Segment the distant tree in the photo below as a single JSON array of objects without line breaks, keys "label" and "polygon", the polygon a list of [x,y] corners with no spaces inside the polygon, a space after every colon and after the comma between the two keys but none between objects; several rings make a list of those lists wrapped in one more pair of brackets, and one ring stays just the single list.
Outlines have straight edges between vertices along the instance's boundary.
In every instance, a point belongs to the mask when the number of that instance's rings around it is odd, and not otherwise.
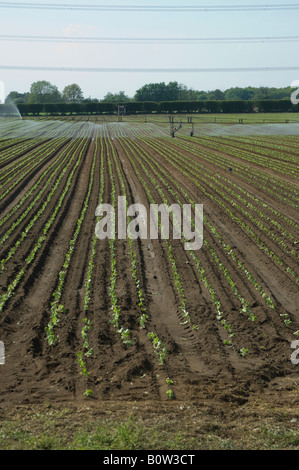
[{"label": "distant tree", "polygon": [[61,95],[57,87],[49,82],[45,81],[38,81],[31,84],[30,93],[28,101],[29,104],[57,103],[61,101]]},{"label": "distant tree", "polygon": [[291,87],[286,87],[284,88],[270,88],[268,91],[268,95],[270,99],[278,100],[289,99],[290,99],[291,93],[295,90]]},{"label": "distant tree", "polygon": [[164,81],[159,83],[152,83],[145,85],[136,91],[134,98],[137,101],[153,101],[157,102],[166,101],[176,101],[179,99],[180,91],[180,85],[176,82],[170,82],[167,86]]},{"label": "distant tree", "polygon": [[188,89],[186,85],[180,84],[179,87],[179,95],[178,99],[181,101],[196,101],[198,92],[197,91],[192,89]]},{"label": "distant tree", "polygon": [[217,89],[216,90],[208,92],[207,94],[208,100],[223,100],[225,97],[224,93],[221,90]]},{"label": "distant tree", "polygon": [[29,93],[20,93],[16,91],[13,91],[9,93],[6,98],[5,103],[8,104],[12,102],[16,104],[16,105],[21,104],[27,103],[29,97]]},{"label": "distant tree", "polygon": [[204,91],[197,91],[196,94],[197,95],[196,99],[199,101],[204,101],[208,100],[208,93]]},{"label": "distant tree", "polygon": [[104,102],[117,103],[124,103],[131,100],[130,99],[130,98],[126,95],[124,91],[119,91],[119,92],[114,94],[110,92],[108,92],[105,96],[102,101]]},{"label": "distant tree", "polygon": [[269,88],[265,87],[260,87],[258,88],[257,88],[254,95],[254,99],[259,100],[265,100],[269,99]]},{"label": "distant tree", "polygon": [[244,88],[237,87],[233,87],[229,89],[227,89],[224,93],[224,99],[229,100],[246,100],[253,99],[255,94],[255,89],[250,87]]},{"label": "distant tree", "polygon": [[136,91],[134,98],[137,101],[161,101],[159,94],[157,90],[157,84],[146,84]]},{"label": "distant tree", "polygon": [[180,85],[176,81],[174,82],[169,82],[167,86],[166,87],[166,100],[171,101],[176,101],[179,99],[180,91]]},{"label": "distant tree", "polygon": [[84,97],[83,98],[83,93],[79,85],[78,85],[74,83],[65,87],[62,93],[62,101],[68,103],[79,103],[83,101]]},{"label": "distant tree", "polygon": [[87,97],[89,98],[84,98],[83,101],[85,103],[96,103],[100,101],[96,98]]}]

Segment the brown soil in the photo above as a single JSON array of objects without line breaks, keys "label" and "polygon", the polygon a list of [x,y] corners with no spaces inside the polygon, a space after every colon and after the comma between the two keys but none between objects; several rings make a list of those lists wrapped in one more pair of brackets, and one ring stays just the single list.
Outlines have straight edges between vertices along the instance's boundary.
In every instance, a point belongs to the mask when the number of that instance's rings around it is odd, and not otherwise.
[{"label": "brown soil", "polygon": [[[33,263],[28,267],[25,260],[41,234],[56,205],[79,154],[78,146],[75,159],[50,202],[0,276],[3,294],[23,265],[26,274],[0,315],[0,340],[5,343],[6,363],[0,366],[0,407],[7,412],[17,406],[36,405],[46,402],[79,406],[87,400],[83,394],[88,388],[93,391],[92,408],[109,404],[121,413],[122,403],[143,402],[150,408],[168,406],[166,392],[171,387],[177,402],[199,404],[208,402],[212,413],[221,413],[228,405],[251,406],[258,400],[280,407],[284,402],[295,409],[298,405],[298,366],[291,363],[291,342],[295,339],[294,332],[299,329],[299,290],[294,277],[258,246],[242,226],[230,219],[213,197],[228,204],[213,188],[206,177],[197,173],[198,185],[186,176],[190,168],[181,162],[175,165],[161,151],[176,150],[188,161],[203,163],[207,169],[227,179],[227,172],[180,148],[174,141],[160,139],[160,151],[145,140],[115,138],[112,142],[117,166],[109,143],[99,141],[92,192],[84,220],[65,281],[61,302],[67,310],[61,316],[58,328],[59,342],[54,347],[47,344],[45,328],[50,320],[52,296],[87,193],[96,143],[91,139],[73,178],[72,183],[54,223]],[[247,300],[257,319],[252,323],[240,310],[240,302],[230,289],[209,251],[205,246],[196,254],[220,301],[224,317],[236,334],[230,347],[223,343],[230,337],[217,318],[209,292],[200,279],[195,263],[180,241],[172,240],[173,254],[183,287],[192,324],[200,327],[196,330],[184,323],[166,245],[163,240],[134,240],[134,247],[137,258],[137,270],[147,309],[148,319],[145,330],[139,326],[140,311],[136,286],[130,270],[131,261],[128,240],[118,240],[116,254],[118,272],[116,290],[120,312],[120,325],[130,330],[133,346],[125,346],[112,322],[111,300],[109,294],[111,258],[108,241],[98,241],[91,287],[91,298],[88,313],[83,310],[85,291],[84,287],[96,221],[95,215],[100,189],[101,147],[104,153],[104,202],[112,203],[112,186],[108,164],[110,157],[117,196],[123,195],[122,180],[125,185],[128,204],[141,203],[149,208],[148,188],[156,204],[162,203],[160,187],[170,204],[177,200],[187,204],[186,194],[195,201],[203,204],[206,217],[276,304],[272,310],[208,228],[204,227],[204,237],[226,267],[240,294]],[[15,189],[3,200],[3,217],[13,206],[13,200],[19,201],[62,150],[58,148],[33,175],[20,182],[18,194]],[[86,315],[92,321],[92,328],[89,333],[89,343],[95,353],[86,359],[89,376],[81,375],[76,356],[83,346],[81,333]],[[255,232],[280,259],[298,273],[298,260],[286,252],[257,227],[253,227]],[[155,332],[166,346],[167,352],[164,364],[160,365],[147,332]],[[270,194],[256,188],[236,174],[230,176],[233,182],[271,204]],[[35,212],[24,219],[16,231],[1,247],[1,260],[15,243]],[[285,204],[272,202],[274,208],[292,219],[294,211]],[[20,208],[1,228],[2,236],[24,209]],[[285,326],[283,314],[293,321],[290,327]],[[245,358],[240,355],[240,348],[249,349]],[[246,223],[245,215],[236,210],[238,217]],[[295,237],[296,230],[288,225],[289,232]],[[173,385],[167,384],[166,378],[173,380]],[[267,228],[274,229],[268,220]],[[33,194],[24,205],[33,200]],[[49,189],[40,204],[46,199]]]}]

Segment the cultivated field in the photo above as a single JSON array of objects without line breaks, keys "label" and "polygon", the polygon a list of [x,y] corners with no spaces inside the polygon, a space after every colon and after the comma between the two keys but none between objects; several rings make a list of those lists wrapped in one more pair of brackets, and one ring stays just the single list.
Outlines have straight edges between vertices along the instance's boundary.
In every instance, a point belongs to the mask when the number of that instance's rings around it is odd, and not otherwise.
[{"label": "cultivated field", "polygon": [[[16,122],[2,129],[0,145],[0,259],[1,263],[0,340],[5,343],[6,363],[0,367],[0,403],[4,406],[45,402],[118,401],[182,401],[197,403],[209,399],[242,404],[254,397],[264,396],[279,403],[297,389],[298,365],[291,363],[291,344],[299,335],[298,245],[299,167],[299,136],[198,135],[190,136],[190,124],[170,138],[168,122],[150,122],[150,118],[99,121],[81,116],[64,118],[63,123],[52,120]],[[184,250],[184,240],[130,240],[98,240],[95,234],[97,219],[95,212],[99,203],[108,203],[116,207],[118,196],[126,196],[128,205],[141,202],[148,209],[150,204],[204,204],[204,240],[201,250]]]}]

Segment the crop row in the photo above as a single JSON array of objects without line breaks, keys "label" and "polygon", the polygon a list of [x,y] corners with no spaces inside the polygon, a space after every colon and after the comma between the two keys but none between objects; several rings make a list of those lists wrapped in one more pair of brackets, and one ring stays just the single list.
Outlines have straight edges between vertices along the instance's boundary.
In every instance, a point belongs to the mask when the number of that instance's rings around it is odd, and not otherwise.
[{"label": "crop row", "polygon": [[[57,158],[42,174],[35,184],[30,188],[22,198],[0,221],[0,227],[21,207],[22,207],[30,195],[38,188],[39,188],[43,180],[46,179],[40,190],[32,201],[21,214],[11,225],[9,229],[5,232],[0,242],[2,246],[18,226],[32,210],[36,210],[38,204],[47,188],[52,187],[51,191],[46,201],[45,201],[40,209],[40,214],[43,213],[47,204],[51,198],[74,157],[74,153],[66,166],[65,164],[77,145],[77,142],[72,142],[60,152]],[[53,179],[62,168],[62,170],[53,187],[49,185],[53,185]],[[31,221],[24,231],[27,234],[34,223]],[[51,172],[54,167],[54,170],[51,174]]]},{"label": "crop row", "polygon": [[[253,276],[251,276],[249,272],[241,262],[239,259],[238,261],[235,253],[230,246],[225,243],[221,238],[220,234],[218,233],[216,229],[207,218],[204,214],[203,219],[205,226],[210,228],[212,234],[217,236],[217,238],[225,248],[235,262],[237,262],[238,268],[240,268],[246,273],[247,277],[253,281],[256,288],[262,292],[262,297],[266,299],[266,293],[262,290],[261,286],[257,285],[257,284]],[[167,161],[171,162],[174,167],[180,171],[182,171],[182,167],[179,164],[179,158],[174,158],[175,156],[172,151],[171,155],[168,155],[160,149],[160,154],[164,156],[167,160]],[[194,206],[194,202],[181,187],[178,186],[178,183],[175,181],[172,183],[179,187],[182,192],[183,192],[187,200]],[[273,303],[270,298],[266,301],[273,309],[274,307]],[[164,173],[164,169],[160,167],[160,171]],[[206,179],[206,175],[203,173],[204,178]],[[186,169],[186,167],[184,164],[183,168]],[[190,174],[186,173],[190,178]],[[173,157],[171,161],[170,157]]]},{"label": "crop row", "polygon": [[[242,144],[241,148],[238,146],[233,146],[222,141],[217,140],[217,148],[222,151],[246,161],[246,162],[255,163],[264,167],[265,165],[265,161],[267,161],[267,167],[279,172],[285,174],[292,176],[296,175],[298,171],[294,165],[287,164],[289,162],[284,161],[279,153],[274,151],[273,149],[269,149],[269,151],[264,154],[260,154],[256,147],[254,151],[250,151],[246,150],[246,145]],[[213,139],[208,137],[202,137],[201,140],[209,145],[209,146],[214,144]],[[274,155],[281,158],[279,160],[271,158]]]},{"label": "crop row", "polygon": [[[92,242],[88,266],[88,269],[84,285],[84,289],[85,291],[83,308],[84,312],[83,325],[81,330],[81,334],[83,342],[82,349],[77,354],[77,360],[80,368],[81,374],[87,377],[89,376],[86,359],[93,356],[95,350],[90,346],[89,339],[89,333],[93,326],[92,321],[88,318],[91,295],[91,289],[96,253],[97,253],[98,239],[95,233]],[[105,186],[104,169],[104,146],[101,144],[100,157],[100,188],[98,200],[98,205],[103,203],[104,188]],[[95,139],[95,156],[98,152],[98,145],[99,139]]]},{"label": "crop row", "polygon": [[[199,165],[199,163],[196,159],[194,162],[198,167],[204,168],[211,173],[212,173],[219,179],[225,182],[226,185],[231,186],[235,188],[240,192],[250,199],[254,201],[257,205],[264,209],[266,209],[277,217],[281,219],[285,223],[290,226],[298,230],[299,226],[291,219],[283,214],[277,209],[268,204],[263,200],[243,188],[238,184],[234,183],[231,179],[225,178],[223,174],[219,175],[217,173],[213,172],[202,165]],[[195,147],[188,144],[180,142],[179,146],[185,149],[195,155],[200,156],[201,161],[207,159],[208,152],[199,152]],[[276,221],[271,218],[270,221],[273,225],[280,229],[281,233],[287,236],[293,241],[293,237],[291,234],[287,234],[284,228]],[[218,166],[223,169],[227,169],[227,164],[224,163],[222,158],[222,164],[220,159],[214,160],[214,165]],[[248,173],[242,174],[242,179],[247,180]]]},{"label": "crop row", "polygon": [[[167,205],[168,201],[160,185],[153,175],[156,174],[161,181],[161,172],[154,169],[154,167],[148,163],[149,156],[145,157],[144,149],[140,149],[135,142],[130,142],[126,139],[121,141],[122,146],[124,142],[130,148],[131,146],[131,151],[140,165],[142,170],[142,174],[146,175],[147,177],[158,190],[164,203]],[[234,335],[230,327],[224,319],[220,302],[215,291],[209,282],[205,271],[198,257],[193,250],[189,250],[189,253],[195,264],[199,274],[200,281],[203,283],[210,294],[211,300],[216,310],[217,319],[222,320],[222,326],[229,332],[230,338]],[[185,325],[187,321],[193,329],[197,329],[201,326],[192,323],[190,315],[187,309],[187,302],[184,293],[184,289],[182,285],[175,261],[172,249],[171,244],[168,240],[164,240],[169,250],[169,258],[172,265],[174,280],[181,303],[179,308],[182,312],[183,318],[180,324]],[[132,164],[141,181],[143,186],[147,191],[150,202],[154,204],[154,200],[145,180],[138,170],[133,160],[131,159]],[[144,159],[150,167],[150,170],[145,166],[141,159]],[[230,340],[224,340],[224,344],[232,345]],[[163,186],[169,188],[169,185],[162,179]],[[186,242],[183,235],[182,238]]]},{"label": "crop row", "polygon": [[13,296],[15,291],[21,280],[24,276],[27,270],[44,244],[47,238],[47,235],[55,220],[60,210],[71,185],[74,175],[82,159],[87,146],[89,142],[89,138],[83,141],[83,146],[80,152],[72,171],[69,176],[65,186],[59,199],[51,215],[44,226],[42,230],[42,235],[40,235],[37,241],[29,254],[25,260],[25,265],[21,268],[19,272],[13,281],[8,285],[6,293],[2,294],[0,298],[0,313],[4,308],[9,299]]},{"label": "crop row", "polygon": [[[41,195],[46,189],[49,185],[50,182],[57,172],[61,166],[66,160],[67,156],[64,158],[62,163],[59,163],[63,156],[67,149],[64,149],[59,155],[57,159],[45,170],[36,182],[24,195],[13,207],[0,221],[0,227],[22,207],[27,199],[39,188],[43,180],[47,179],[43,184],[42,188],[39,193],[35,196],[34,202],[29,205],[19,218],[17,222],[14,222],[9,230],[10,231],[15,224],[19,224],[26,216],[30,212],[31,208],[35,207],[36,202],[40,199]],[[5,243],[4,242],[7,238],[7,233],[2,237],[1,244]],[[49,174],[58,163],[60,164],[49,177]]]},{"label": "crop row", "polygon": [[53,300],[51,303],[51,318],[46,328],[47,338],[49,345],[55,345],[58,340],[58,336],[55,336],[55,329],[60,320],[60,314],[66,311],[65,307],[61,304],[61,299],[63,292],[66,276],[67,276],[71,261],[84,220],[87,211],[94,182],[94,178],[96,159],[96,152],[94,152],[93,160],[90,177],[87,194],[85,198],[81,212],[76,224],[75,230],[69,243],[69,247],[66,253],[63,265],[59,272],[57,286],[55,290],[52,294]]},{"label": "crop row", "polygon": [[290,146],[286,145],[281,142],[273,141],[267,137],[267,139],[263,138],[259,138],[259,136],[249,137],[242,137],[222,137],[222,141],[229,144],[236,144],[240,147],[241,146],[250,150],[254,150],[258,147],[267,151],[272,150],[272,155],[276,158],[281,159],[282,153],[284,159],[288,162],[292,162],[296,163],[299,155],[296,147],[291,148],[292,154],[290,154]]},{"label": "crop row", "polygon": [[10,144],[6,144],[8,148],[1,150],[0,148],[1,154],[0,162],[1,166],[0,175],[6,172],[8,168],[15,166],[15,160],[16,158],[20,159],[24,154],[24,158],[26,158],[26,153],[33,150],[40,145],[46,143],[40,139],[16,139],[17,143],[13,139]]},{"label": "crop row", "polygon": [[[241,193],[250,197],[249,193],[246,193],[239,185],[231,183],[231,181],[218,175],[217,178],[213,175],[212,171],[207,169],[202,165],[195,161],[193,165],[199,168],[201,173],[206,181],[210,180],[209,186],[219,193],[217,186],[219,186],[223,194],[227,192],[229,196],[224,196],[226,200],[232,204],[250,220],[254,225],[258,226],[260,230],[267,234],[268,237],[273,239],[273,241],[283,249],[283,251],[298,259],[298,256],[295,249],[287,246],[287,243],[278,236],[260,221],[264,219],[267,223],[271,220],[264,213],[244,197],[240,195],[228,186],[232,185]],[[277,223],[273,222],[273,224],[277,230],[287,237],[287,242],[289,238],[292,243],[296,242],[293,235],[288,233]],[[251,215],[251,213],[246,209],[250,208],[261,220],[258,219]],[[255,197],[255,201],[259,202],[261,207],[262,202]],[[243,206],[238,205],[235,201],[239,201]]]},{"label": "crop row", "polygon": [[[205,226],[210,228],[212,233],[217,237],[217,239],[225,249],[225,251],[229,254],[233,261],[233,262],[237,264],[237,268],[242,270],[248,279],[254,286],[256,290],[260,293],[262,298],[271,309],[275,309],[274,304],[269,295],[264,290],[254,277],[244,265],[241,261],[237,259],[237,255],[231,247],[221,239],[220,235],[215,228],[211,224],[204,215],[204,220]],[[244,299],[242,300],[242,296],[240,296],[235,289],[235,284],[230,278],[226,269],[216,256],[211,250],[207,241],[208,240],[204,240],[204,243],[212,254],[213,257],[220,270],[224,272],[227,281],[234,292],[234,294],[238,297],[242,304],[242,308],[241,311],[248,314],[249,318],[253,321],[255,320],[255,316],[251,314],[248,302]],[[284,318],[284,322],[286,326],[291,326],[291,321],[287,314]],[[194,207],[194,203],[195,204],[189,196],[184,192],[185,196]],[[162,167],[160,165],[158,175],[164,172]],[[188,175],[189,180],[199,181],[195,179],[189,174]],[[173,183],[182,191],[183,191],[178,184],[174,181]],[[169,175],[166,171],[165,176]],[[165,186],[167,184],[164,180]]]},{"label": "crop row", "polygon": [[[298,281],[297,276],[293,269],[287,264],[270,248],[266,244],[247,222],[249,220],[265,233],[269,235],[277,245],[282,247],[283,250],[295,257],[297,257],[296,250],[288,250],[285,243],[278,237],[270,231],[259,221],[252,216],[244,207],[240,206],[236,203],[236,199],[226,195],[227,187],[221,184],[219,180],[214,180],[221,188],[217,188],[212,182],[208,182],[208,187],[214,190],[221,198],[220,199],[203,187],[205,186],[199,184],[200,179],[205,183],[209,179],[213,178],[201,166],[200,170],[195,169],[196,164],[179,155],[175,151],[169,152],[169,158],[180,160],[182,167],[189,171],[183,170],[183,173],[190,177],[190,175],[197,186],[200,186],[202,192],[221,206],[231,217],[239,225],[253,238],[258,245],[260,249],[264,251]],[[237,208],[244,218],[245,218],[246,222],[235,214]],[[231,210],[221,199],[226,201],[235,210]],[[168,150],[164,148],[164,153]],[[159,145],[156,142],[155,146]],[[248,206],[247,200],[246,205]]]},{"label": "crop row", "polygon": [[[196,154],[201,158],[208,161],[217,166],[227,171],[228,167],[233,168],[234,173],[240,176],[252,186],[252,183],[264,192],[268,192],[275,200],[276,198],[287,204],[297,208],[298,206],[298,194],[297,187],[291,183],[287,183],[277,176],[272,176],[263,173],[262,169],[256,169],[248,164],[239,162],[235,159],[227,155],[223,155],[213,152],[212,150],[196,148],[191,144],[190,139],[186,138],[187,139],[177,139],[176,144]],[[218,151],[220,145],[218,142],[211,144],[209,140],[208,145]]]},{"label": "crop row", "polygon": [[[148,331],[147,326],[148,318],[149,318],[144,296],[145,295],[141,285],[141,279],[139,278],[137,266],[138,262],[137,254],[135,253],[134,244],[134,235],[130,231],[130,216],[127,215],[127,223],[129,228],[127,236],[127,241],[129,245],[129,252],[131,260],[131,266],[130,271],[135,284],[138,301],[138,308],[140,312],[139,322],[141,330],[147,329],[147,330],[147,336],[150,340],[152,344],[154,352],[157,357],[159,365],[163,367],[167,352],[166,346],[156,332],[152,331],[152,328]],[[126,187],[115,152],[114,147],[112,148],[115,163],[120,183],[121,181],[122,195],[127,196]],[[174,280],[178,288],[180,281],[176,268],[174,259],[171,253],[171,249],[169,249],[170,260],[171,260],[175,274]],[[172,387],[165,392],[168,398],[174,398],[174,393]],[[168,385],[173,385],[173,380],[168,377],[164,379]],[[126,213],[128,214],[128,199],[126,198]],[[132,164],[132,158],[129,152],[126,153]],[[139,173],[136,174],[140,177]]]},{"label": "crop row", "polygon": [[[21,247],[24,240],[28,237],[30,232],[45,211],[60,185],[61,181],[68,169],[71,165],[75,155],[73,152],[76,145],[73,141],[69,147],[70,148],[66,148],[67,154],[64,162],[66,161],[69,155],[72,155],[68,162],[62,169],[55,183],[52,187],[47,197],[43,203],[22,231],[20,236],[13,246],[11,246],[8,252],[5,257],[1,261],[1,269],[4,270],[7,263],[16,253],[19,248]],[[49,178],[48,183],[44,186],[35,199],[27,208],[21,215],[11,226],[6,232],[2,238],[0,244],[3,245],[9,237],[14,231],[18,226],[30,210],[35,209],[36,204],[41,198],[46,188],[51,181],[51,178]],[[57,170],[58,172],[60,165]]]},{"label": "crop row", "polygon": [[[15,187],[21,183],[21,181],[43,162],[55,154],[56,151],[64,145],[65,141],[62,139],[54,143],[47,143],[45,147],[40,147],[35,151],[33,156],[29,156],[27,163],[19,172],[20,176],[18,176],[18,173],[11,176],[11,177],[7,178],[4,184],[0,186],[0,188],[8,184],[11,180],[15,178],[12,184],[5,190],[1,193],[0,197],[0,201],[6,197]],[[22,170],[25,168],[24,173]]]}]

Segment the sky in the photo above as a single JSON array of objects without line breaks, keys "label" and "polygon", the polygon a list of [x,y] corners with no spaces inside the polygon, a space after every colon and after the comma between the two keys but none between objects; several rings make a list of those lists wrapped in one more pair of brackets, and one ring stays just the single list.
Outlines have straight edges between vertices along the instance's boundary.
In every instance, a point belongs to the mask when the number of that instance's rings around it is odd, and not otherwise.
[{"label": "sky", "polygon": [[[13,91],[28,92],[32,83],[39,80],[47,80],[61,91],[69,84],[76,83],[81,87],[84,97],[102,99],[108,92],[115,93],[123,91],[132,98],[137,89],[148,83],[176,81],[192,89],[207,91],[217,89],[224,90],[235,86],[244,87],[249,86],[286,87],[299,78],[299,71],[281,71],[179,72],[134,72],[38,71],[1,69],[1,66],[28,66],[97,68],[212,68],[263,67],[284,67],[297,66],[298,42],[273,42],[259,41],[254,43],[236,42],[172,44],[164,44],[158,38],[193,38],[197,37],[212,38],[228,38],[296,36],[298,29],[299,10],[286,10],[273,11],[265,9],[258,11],[179,11],[75,11],[70,9],[65,11],[12,8],[2,8],[1,4],[12,4],[17,2],[0,2],[0,35],[83,37],[142,38],[149,37],[158,39],[150,44],[129,43],[124,41],[116,43],[78,44],[64,41],[58,42],[34,42],[3,40],[0,36],[0,82],[5,88],[6,95]],[[86,5],[136,5],[173,7],[178,6],[251,5],[250,0],[171,0],[100,0],[87,0]],[[84,4],[83,0],[55,0],[54,4],[65,5]],[[253,0],[252,5],[276,5],[280,0]],[[44,0],[35,0],[40,4],[50,4]],[[23,4],[31,3],[21,0]]]}]

